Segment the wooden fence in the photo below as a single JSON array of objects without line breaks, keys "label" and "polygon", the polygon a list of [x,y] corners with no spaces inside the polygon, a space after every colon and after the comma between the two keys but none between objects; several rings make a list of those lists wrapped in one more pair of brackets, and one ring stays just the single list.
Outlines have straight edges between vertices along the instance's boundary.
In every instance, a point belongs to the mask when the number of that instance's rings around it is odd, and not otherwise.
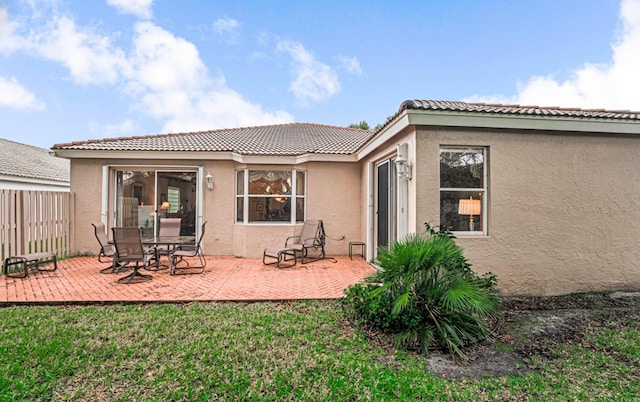
[{"label": "wooden fence", "polygon": [[8,257],[33,252],[54,252],[59,259],[69,257],[72,250],[74,250],[71,217],[74,210],[74,201],[73,194],[69,192],[58,192],[27,190],[10,190],[2,189],[0,193],[0,223],[1,261]]}]

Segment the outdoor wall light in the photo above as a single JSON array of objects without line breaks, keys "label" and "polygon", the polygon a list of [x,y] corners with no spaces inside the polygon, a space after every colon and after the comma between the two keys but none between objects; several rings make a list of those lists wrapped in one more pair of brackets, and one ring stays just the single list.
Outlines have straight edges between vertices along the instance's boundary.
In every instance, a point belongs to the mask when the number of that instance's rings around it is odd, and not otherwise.
[{"label": "outdoor wall light", "polygon": [[213,177],[209,171],[205,177],[206,185],[209,190],[213,189]]},{"label": "outdoor wall light", "polygon": [[397,153],[396,158],[394,161],[398,177],[407,180],[411,180],[411,166],[408,162],[408,143],[397,144]]}]

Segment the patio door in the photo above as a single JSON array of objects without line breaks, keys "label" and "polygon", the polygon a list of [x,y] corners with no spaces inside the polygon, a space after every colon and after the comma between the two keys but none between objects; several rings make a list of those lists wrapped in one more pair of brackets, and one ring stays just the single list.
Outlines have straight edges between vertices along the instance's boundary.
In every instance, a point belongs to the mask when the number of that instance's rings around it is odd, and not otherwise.
[{"label": "patio door", "polygon": [[115,191],[114,226],[138,226],[142,228],[144,236],[157,234],[159,219],[163,217],[181,218],[181,235],[196,235],[197,185],[197,171],[189,170],[115,170]]},{"label": "patio door", "polygon": [[396,183],[395,176],[395,168],[390,159],[376,165],[376,217],[375,221],[376,243],[376,251],[378,247],[386,247],[395,240],[396,217],[395,216],[395,187]]}]

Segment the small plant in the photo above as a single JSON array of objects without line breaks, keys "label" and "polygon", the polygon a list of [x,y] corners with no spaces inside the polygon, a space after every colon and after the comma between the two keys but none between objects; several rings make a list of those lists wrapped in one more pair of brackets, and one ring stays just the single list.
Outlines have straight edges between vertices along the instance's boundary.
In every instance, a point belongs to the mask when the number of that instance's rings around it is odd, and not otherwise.
[{"label": "small plant", "polygon": [[457,358],[464,360],[466,357],[462,349],[464,345],[484,340],[492,335],[485,321],[498,315],[500,306],[495,276],[491,273],[480,276],[473,271],[450,232],[437,229],[426,223],[426,235],[411,235],[387,248],[380,248],[377,262],[382,270],[362,284],[351,286],[346,292],[346,301],[358,320],[376,329],[391,333],[395,345],[406,348],[419,348],[424,354],[433,346],[438,346],[447,350]]}]

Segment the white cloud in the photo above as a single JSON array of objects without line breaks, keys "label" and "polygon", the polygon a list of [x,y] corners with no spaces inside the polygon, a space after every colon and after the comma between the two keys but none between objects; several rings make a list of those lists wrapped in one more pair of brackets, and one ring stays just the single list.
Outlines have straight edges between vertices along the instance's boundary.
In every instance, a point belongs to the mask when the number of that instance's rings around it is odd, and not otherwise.
[{"label": "white cloud", "polygon": [[254,104],[246,100],[238,93],[228,88],[218,88],[210,91],[204,91],[196,95],[184,105],[187,106],[172,114],[164,127],[165,132],[195,131],[231,127],[240,127],[288,123],[293,121],[293,117],[285,111],[276,111],[272,112],[266,111],[259,105]]},{"label": "white cloud", "polygon": [[0,53],[9,54],[25,46],[25,40],[15,32],[20,28],[18,23],[10,20],[7,9],[0,7]]},{"label": "white cloud", "polygon": [[281,53],[286,53],[291,57],[295,76],[294,81],[290,84],[290,89],[299,101],[305,103],[310,100],[315,101],[322,101],[330,98],[340,92],[341,88],[337,73],[329,66],[316,60],[313,54],[307,51],[300,42],[280,40],[277,45],[276,50]]},{"label": "white cloud", "polygon": [[464,100],[474,102],[501,103],[512,103],[526,105],[552,106],[640,110],[640,80],[638,76],[640,69],[640,0],[623,0],[620,9],[620,17],[622,28],[619,40],[612,45],[612,57],[609,63],[601,64],[586,63],[572,72],[570,79],[560,82],[552,76],[533,76],[525,83],[517,83],[517,94],[513,96],[495,95],[488,96],[474,95]]},{"label": "white cloud", "polygon": [[351,57],[342,55],[338,55],[337,58],[340,64],[347,72],[358,75],[358,76],[362,75],[362,70],[358,60],[356,57]]},{"label": "white cloud", "polygon": [[[0,41],[0,50],[9,51],[21,50],[32,56],[58,63],[69,70],[73,81],[85,85],[97,85],[110,86],[129,95],[132,100],[132,108],[163,123],[168,131],[200,130],[242,125],[254,125],[292,122],[294,117],[283,111],[269,111],[247,100],[240,94],[227,87],[223,76],[212,76],[201,58],[195,45],[148,21],[141,21],[135,24],[130,51],[126,52],[115,44],[116,33],[111,36],[99,33],[95,28],[77,25],[73,18],[51,10],[52,14],[46,14],[44,24],[33,14],[30,27],[20,32],[18,24],[11,22],[5,13],[0,13],[0,39],[11,38],[14,44],[9,48],[4,41]],[[1,80],[0,105],[37,109],[46,107],[36,97],[13,80]],[[125,120],[121,123],[101,126],[90,124],[90,130],[101,130],[108,134],[133,134],[131,130],[140,130],[133,123]],[[40,13],[39,9],[34,8],[33,13]]]},{"label": "white cloud", "polygon": [[223,77],[212,78],[199,56],[197,49],[193,44],[151,23],[138,23],[136,27],[136,36],[134,40],[134,49],[131,60],[134,71],[129,87],[130,93],[140,99],[140,109],[152,116],[166,121],[164,131],[177,132],[219,128],[242,125],[270,124],[290,122],[294,119],[287,113],[280,111],[268,112],[244,99],[240,94],[228,88]]},{"label": "white cloud", "polygon": [[235,43],[239,36],[239,31],[240,24],[237,20],[230,18],[220,18],[213,22],[213,30],[218,34],[224,36],[226,43]]},{"label": "white cloud", "polygon": [[0,77],[0,107],[9,107],[17,109],[28,109],[41,110],[45,109],[45,104],[41,101],[37,99],[35,95],[22,86],[15,78],[7,79]]},{"label": "white cloud", "polygon": [[110,137],[114,137],[126,135],[132,135],[136,134],[140,132],[140,128],[136,126],[134,122],[130,119],[124,119],[123,121],[111,124],[100,124],[93,122],[89,123],[89,131],[94,134],[102,138]]},{"label": "white cloud", "polygon": [[122,72],[128,68],[124,51],[112,45],[110,37],[100,35],[87,28],[78,28],[73,20],[68,17],[63,16],[53,18],[44,29],[38,32],[32,32],[28,39],[28,48],[46,59],[55,61],[60,63],[69,69],[74,80],[82,84],[113,84],[117,82]]},{"label": "white cloud", "polygon": [[133,50],[130,61],[135,70],[133,78],[136,82],[153,91],[168,91],[177,90],[188,91],[193,90],[208,82],[208,70],[200,58],[197,48],[191,43],[181,38],[176,37],[171,33],[149,22],[136,23],[135,29],[136,33],[133,44]]},{"label": "white cloud", "polygon": [[153,16],[151,8],[153,0],[107,0],[107,3],[111,6],[115,7],[120,13],[125,14],[131,14],[141,19],[149,19]]}]

